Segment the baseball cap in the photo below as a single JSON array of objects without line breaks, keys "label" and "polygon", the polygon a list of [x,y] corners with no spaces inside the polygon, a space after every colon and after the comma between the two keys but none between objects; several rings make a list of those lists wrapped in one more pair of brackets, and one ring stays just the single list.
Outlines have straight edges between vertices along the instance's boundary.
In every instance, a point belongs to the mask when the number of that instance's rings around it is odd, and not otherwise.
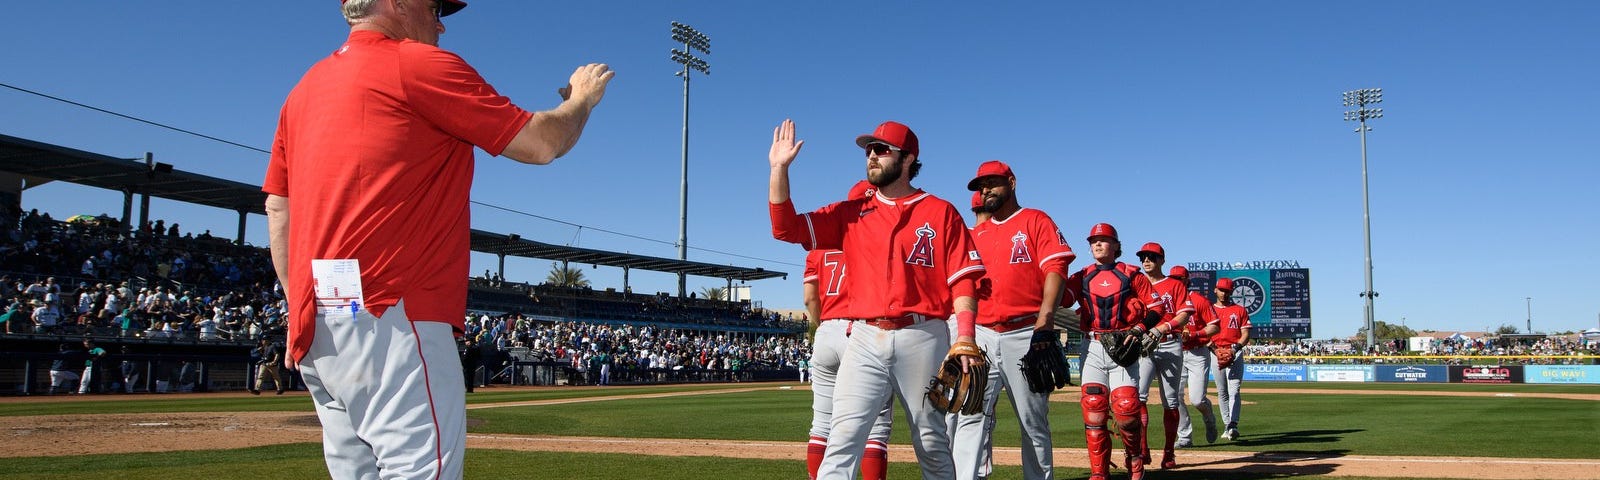
[{"label": "baseball cap", "polygon": [[1100,223],[1093,226],[1089,234],[1086,239],[1092,241],[1093,238],[1102,236],[1109,237],[1114,240],[1119,240],[1117,232],[1113,226],[1107,223]]},{"label": "baseball cap", "polygon": [[1154,242],[1150,242],[1143,245],[1136,255],[1142,259],[1144,255],[1151,254],[1165,258],[1164,248],[1158,243]]},{"label": "baseball cap", "polygon": [[1233,280],[1229,278],[1219,278],[1216,283],[1215,286],[1216,289],[1222,290],[1230,292],[1234,290]]},{"label": "baseball cap", "polygon": [[972,196],[971,205],[974,208],[982,206],[984,203],[982,194],[979,192],[974,192]]},{"label": "baseball cap", "polygon": [[847,199],[855,199],[864,198],[872,195],[876,192],[876,188],[868,180],[861,180],[852,186],[847,195]]},{"label": "baseball cap", "polygon": [[910,154],[919,156],[919,143],[916,135],[906,125],[892,121],[886,121],[877,126],[872,134],[858,136],[855,143],[860,147],[865,148],[869,143],[878,142],[887,144]]},{"label": "baseball cap", "polygon": [[[439,17],[445,17],[454,14],[467,6],[466,2],[461,0],[437,0],[440,5],[440,10]],[[341,5],[345,4],[347,0],[341,0]]]},{"label": "baseball cap", "polygon": [[1170,269],[1168,275],[1170,277],[1176,277],[1186,279],[1188,278],[1188,272],[1186,268],[1180,265],[1181,266],[1175,266]]},{"label": "baseball cap", "polygon": [[999,176],[1009,178],[1015,176],[1009,166],[1003,162],[998,160],[989,160],[980,165],[974,178],[970,180],[967,186],[969,190],[974,191],[980,190],[978,183],[982,178],[990,176]]}]

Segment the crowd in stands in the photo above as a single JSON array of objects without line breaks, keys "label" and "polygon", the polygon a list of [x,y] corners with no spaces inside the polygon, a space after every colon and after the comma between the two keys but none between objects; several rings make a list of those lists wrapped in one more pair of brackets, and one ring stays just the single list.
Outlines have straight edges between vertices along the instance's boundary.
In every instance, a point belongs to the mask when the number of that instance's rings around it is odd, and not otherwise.
[{"label": "crowd in stands", "polygon": [[[114,336],[172,339],[176,341],[255,341],[264,337],[281,339],[285,326],[285,300],[275,280],[268,250],[209,236],[183,233],[178,225],[156,220],[131,231],[109,216],[78,217],[62,222],[36,210],[23,215],[0,211],[0,319],[3,333]],[[469,316],[467,336],[479,339],[486,349],[527,351],[525,360],[565,362],[594,383],[643,379],[647,372],[697,370],[727,372],[772,368],[793,368],[809,354],[802,339],[805,322],[750,307],[749,302],[727,302],[698,298],[680,299],[666,294],[636,295],[631,292],[515,283],[487,275],[473,279],[469,304],[476,310],[522,312],[491,317],[482,314]],[[554,318],[620,323],[616,325],[548,321]],[[726,332],[728,328],[769,331],[766,335]]]},{"label": "crowd in stands", "polygon": [[744,371],[798,368],[802,360],[810,355],[802,334],[768,335],[665,328],[652,325],[612,325],[558,321],[542,321],[518,314],[476,314],[467,317],[467,336],[479,343],[505,351],[525,352],[519,360],[561,363],[591,384],[672,379],[683,373],[707,371],[724,373],[726,379],[740,380]]},{"label": "crowd in stands", "polygon": [[748,302],[731,302],[699,298],[692,292],[687,300],[666,293],[640,294],[612,289],[598,290],[588,287],[575,287],[546,284],[507,282],[488,272],[482,277],[474,277],[469,292],[469,304],[479,309],[569,318],[587,317],[597,320],[612,320],[639,323],[658,323],[692,325],[758,327],[795,331],[804,330],[805,322],[767,311],[752,308]]},{"label": "crowd in stands", "polygon": [[15,219],[0,218],[6,230],[0,233],[0,304],[4,304],[4,333],[94,334],[201,340],[251,339],[282,332],[284,304],[266,250],[202,234],[180,233],[179,225],[157,220],[130,231],[109,217],[80,217],[64,223],[34,210]]}]

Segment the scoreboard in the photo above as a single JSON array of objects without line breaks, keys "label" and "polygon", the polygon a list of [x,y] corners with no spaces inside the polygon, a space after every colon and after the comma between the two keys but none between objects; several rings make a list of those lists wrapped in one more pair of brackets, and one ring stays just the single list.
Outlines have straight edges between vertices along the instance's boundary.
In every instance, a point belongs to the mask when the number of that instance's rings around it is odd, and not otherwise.
[{"label": "scoreboard", "polygon": [[1187,267],[1190,272],[1190,290],[1201,294],[1215,302],[1214,286],[1218,278],[1232,278],[1235,286],[1233,297],[1234,302],[1245,307],[1250,316],[1251,338],[1297,339],[1311,337],[1310,269],[1300,268],[1297,261],[1271,261],[1267,262],[1210,262],[1190,263]]}]

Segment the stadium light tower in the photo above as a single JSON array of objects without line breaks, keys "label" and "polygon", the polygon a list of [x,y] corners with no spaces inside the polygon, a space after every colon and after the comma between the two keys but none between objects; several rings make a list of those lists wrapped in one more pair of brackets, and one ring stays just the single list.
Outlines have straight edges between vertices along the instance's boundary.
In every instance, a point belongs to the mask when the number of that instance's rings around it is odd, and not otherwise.
[{"label": "stadium light tower", "polygon": [[1375,319],[1374,300],[1379,294],[1373,290],[1373,275],[1371,243],[1366,134],[1371,129],[1365,124],[1369,120],[1380,118],[1384,115],[1382,108],[1366,108],[1382,102],[1382,88],[1369,88],[1343,92],[1343,102],[1345,107],[1356,107],[1356,110],[1345,111],[1344,116],[1345,121],[1359,121],[1359,126],[1355,131],[1360,134],[1361,140],[1365,252],[1365,290],[1360,294],[1365,300],[1365,318],[1367,347],[1371,349],[1375,341]]},{"label": "stadium light tower", "polygon": [[[709,37],[687,25],[674,21],[671,24],[672,40],[683,44],[683,49],[673,48],[671,52],[671,59],[684,67],[674,74],[683,78],[683,117],[680,201],[680,229],[678,243],[679,260],[687,260],[687,213],[688,179],[689,113],[690,71],[697,71],[709,76],[709,66],[706,61],[694,55],[693,51],[698,51],[705,55],[709,55]],[[683,299],[686,295],[686,274],[681,271],[678,275],[678,296]]]},{"label": "stadium light tower", "polygon": [[1525,333],[1531,334],[1533,331],[1531,327],[1531,297],[1525,297],[1527,306],[1527,330]]}]

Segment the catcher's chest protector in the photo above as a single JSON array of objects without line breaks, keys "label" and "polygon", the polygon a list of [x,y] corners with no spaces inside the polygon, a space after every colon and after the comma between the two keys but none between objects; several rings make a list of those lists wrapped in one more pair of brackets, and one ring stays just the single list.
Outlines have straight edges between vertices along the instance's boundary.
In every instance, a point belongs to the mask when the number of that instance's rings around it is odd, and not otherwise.
[{"label": "catcher's chest protector", "polygon": [[1120,328],[1119,319],[1127,318],[1126,301],[1136,294],[1132,288],[1131,276],[1120,268],[1125,264],[1118,263],[1109,266],[1100,264],[1093,265],[1093,271],[1084,277],[1083,291],[1087,293],[1090,300],[1092,315],[1089,320],[1092,328],[1096,330],[1111,330]]}]

